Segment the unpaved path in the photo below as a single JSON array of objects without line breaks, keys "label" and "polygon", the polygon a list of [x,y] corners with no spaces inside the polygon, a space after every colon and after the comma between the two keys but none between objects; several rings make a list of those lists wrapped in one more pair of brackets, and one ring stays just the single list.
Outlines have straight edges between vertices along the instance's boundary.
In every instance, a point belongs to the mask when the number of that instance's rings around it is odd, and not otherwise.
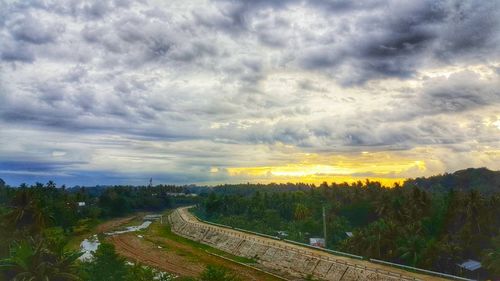
[{"label": "unpaved path", "polygon": [[133,234],[124,234],[113,236],[109,239],[115,246],[118,253],[131,261],[149,265],[162,270],[184,276],[196,277],[203,271],[204,267],[200,264],[196,264],[179,257],[176,253],[159,249],[154,244],[139,238]]},{"label": "unpaved path", "polygon": [[99,233],[109,232],[110,231],[135,219],[138,215],[134,215],[128,217],[113,219],[109,221],[99,224],[96,228],[96,232]]},{"label": "unpaved path", "polygon": [[214,228],[219,228],[225,232],[233,233],[235,236],[244,237],[249,240],[260,241],[264,244],[270,244],[282,248],[294,249],[301,252],[307,252],[310,256],[333,257],[338,260],[352,264],[364,266],[375,270],[376,269],[390,272],[400,274],[404,276],[414,277],[420,280],[439,281],[445,281],[446,279],[434,276],[415,273],[407,271],[394,267],[373,263],[368,261],[355,259],[342,256],[333,255],[322,251],[300,246],[282,241],[276,240],[231,229],[207,224],[198,220],[195,216],[188,211],[189,207],[183,207],[175,210],[181,215],[182,219],[188,222],[196,224],[200,224]]},{"label": "unpaved path", "polygon": [[[258,281],[258,280],[271,281],[281,280],[280,279],[256,270],[213,255],[191,244],[182,242],[183,238],[171,233],[167,236],[163,232],[168,225],[160,225],[159,222],[155,222],[145,231],[128,233],[110,236],[105,239],[114,244],[117,252],[132,262],[136,262],[151,266],[163,271],[173,273],[180,276],[197,277],[203,272],[207,265],[218,265],[227,268],[236,274],[243,280]],[[113,229],[106,229],[107,232]],[[139,234],[143,238],[138,238]],[[117,225],[123,225],[123,223]]]}]

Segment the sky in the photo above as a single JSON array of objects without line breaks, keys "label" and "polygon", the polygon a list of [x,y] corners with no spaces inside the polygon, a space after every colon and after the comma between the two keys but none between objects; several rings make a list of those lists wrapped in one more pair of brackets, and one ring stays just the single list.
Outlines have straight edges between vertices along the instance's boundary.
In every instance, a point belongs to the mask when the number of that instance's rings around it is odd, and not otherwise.
[{"label": "sky", "polygon": [[500,2],[496,0],[473,1],[309,0],[123,0],[105,1],[59,0],[0,0],[0,176],[10,185],[49,181],[67,185],[146,184],[153,177],[153,183],[188,184],[208,184],[252,182],[339,182],[372,179],[388,184],[410,178],[432,175],[472,167],[500,168]]}]

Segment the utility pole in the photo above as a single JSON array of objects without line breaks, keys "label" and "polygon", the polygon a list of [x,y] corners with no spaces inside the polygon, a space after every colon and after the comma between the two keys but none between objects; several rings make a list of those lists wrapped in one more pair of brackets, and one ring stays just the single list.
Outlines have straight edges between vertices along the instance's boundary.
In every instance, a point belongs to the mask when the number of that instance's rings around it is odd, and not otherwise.
[{"label": "utility pole", "polygon": [[324,204],[322,208],[323,220],[323,226],[324,238],[325,248],[327,248],[327,238],[326,221],[326,216],[325,207]]}]

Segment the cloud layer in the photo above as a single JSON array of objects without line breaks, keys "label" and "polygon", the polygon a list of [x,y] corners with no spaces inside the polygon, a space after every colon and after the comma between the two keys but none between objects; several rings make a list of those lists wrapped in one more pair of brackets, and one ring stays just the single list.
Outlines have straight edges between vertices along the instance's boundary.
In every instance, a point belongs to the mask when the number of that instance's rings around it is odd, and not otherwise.
[{"label": "cloud layer", "polygon": [[497,1],[351,1],[293,0],[253,1],[206,0],[186,1],[127,0],[105,1],[34,1],[4,1],[0,7],[0,176],[14,183],[52,177],[66,183],[139,183],[152,176],[164,182],[193,183],[252,180],[251,174],[230,174],[235,168],[282,167],[292,164],[302,167],[309,155],[315,155],[319,165],[342,166],[341,156],[363,162],[363,152],[376,153],[383,163],[385,158],[424,162],[424,168],[400,170],[395,166],[375,175],[398,178],[432,174],[473,166],[486,166],[499,170],[500,132],[500,8]]}]

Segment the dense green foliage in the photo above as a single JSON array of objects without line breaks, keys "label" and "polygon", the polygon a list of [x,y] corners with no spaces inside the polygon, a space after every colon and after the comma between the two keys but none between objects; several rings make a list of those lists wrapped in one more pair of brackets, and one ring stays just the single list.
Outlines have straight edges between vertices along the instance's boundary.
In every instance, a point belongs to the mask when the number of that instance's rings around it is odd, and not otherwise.
[{"label": "dense green foliage", "polygon": [[[164,281],[173,280],[172,275],[161,273],[154,269],[138,264],[134,264],[126,263],[124,258],[117,255],[112,244],[102,243],[96,252],[92,261],[83,263],[80,267],[80,275],[83,280],[96,281],[153,281],[151,280]],[[219,266],[208,265],[198,278],[186,277],[174,280],[185,281],[241,281],[233,272],[223,267]]]},{"label": "dense green foliage", "polygon": [[453,173],[447,173],[442,175],[438,175],[426,178],[419,178],[407,180],[403,186],[415,186],[431,192],[444,192],[452,190],[466,192],[472,190],[476,190],[483,194],[492,194],[500,192],[500,171],[492,171],[485,168],[468,168],[470,169],[460,170]]},{"label": "dense green foliage", "polygon": [[56,281],[71,280],[77,280],[79,279],[75,272],[75,261],[81,254],[77,252],[67,252],[62,249],[57,249],[48,245],[39,239],[30,239],[27,241],[18,242],[11,247],[10,251],[10,256],[0,261],[0,267],[3,271],[5,279],[20,280],[52,280]]},{"label": "dense green foliage", "polygon": [[80,266],[80,276],[82,280],[95,281],[151,281],[153,280],[162,281],[173,280],[170,275],[161,273],[154,269],[138,264],[134,264],[126,263],[125,259],[116,253],[114,245],[106,243],[102,243],[98,248],[94,255],[94,257],[91,261],[82,263]]},{"label": "dense green foliage", "polygon": [[116,254],[113,244],[103,243],[98,248],[94,255],[93,261],[87,263],[83,263],[82,269],[84,278],[85,280],[102,281],[120,281],[124,280],[127,276],[127,267],[124,258],[120,257]]},{"label": "dense green foliage", "polygon": [[[105,243],[94,262],[80,266],[77,260],[81,253],[66,250],[66,245],[70,238],[76,234],[88,232],[99,220],[116,216],[123,216],[134,211],[143,210],[153,211],[160,210],[177,205],[192,204],[196,202],[196,197],[184,196],[185,188],[173,186],[136,187],[122,186],[95,189],[76,188],[72,189],[56,188],[56,183],[49,181],[46,185],[38,183],[32,186],[22,185],[16,188],[7,187],[0,179],[0,280],[103,280],[148,280],[149,271],[141,267],[124,267],[124,261],[118,258],[112,249]],[[103,269],[111,265],[113,271]]]},{"label": "dense green foliage", "polygon": [[[327,215],[327,247],[372,258],[380,259],[438,271],[461,275],[460,271],[456,264],[468,259],[480,260],[490,277],[498,277],[500,243],[500,193],[489,188],[487,193],[483,194],[473,188],[464,189],[465,183],[457,192],[452,188],[441,189],[442,185],[433,190],[431,184],[425,184],[426,188],[417,188],[411,180],[402,187],[386,188],[375,182],[366,181],[353,184],[323,184],[316,188],[298,188],[290,184],[292,191],[284,192],[289,186],[269,186],[256,190],[254,186],[223,187],[224,191],[214,189],[196,211],[199,216],[214,222],[277,236],[279,231],[284,231],[289,235],[285,238],[307,243],[309,237],[322,237],[322,207],[325,206]],[[449,175],[429,179],[439,183]],[[346,232],[352,232],[352,237],[347,236]],[[423,184],[424,179],[419,179],[418,183]],[[454,182],[460,184],[459,180],[453,178]],[[467,183],[474,182],[469,178]]]},{"label": "dense green foliage", "polygon": [[[484,270],[484,277],[500,278],[500,191],[498,173],[483,169],[469,169],[451,174],[409,180],[402,185],[387,189],[377,182],[311,185],[305,184],[256,184],[224,185],[213,188],[164,186],[146,187],[123,186],[84,188],[57,188],[54,182],[10,188],[0,179],[0,280],[125,280],[149,280],[156,274],[154,270],[138,265],[128,265],[115,252],[113,246],[105,243],[101,245],[93,261],[84,263],[76,261],[80,254],[66,249],[66,245],[71,236],[88,232],[99,220],[123,215],[140,210],[157,211],[178,205],[198,204],[197,214],[208,220],[272,235],[285,235],[289,239],[307,243],[309,237],[323,237],[322,208],[325,207],[327,224],[327,246],[337,250],[438,271],[461,275],[456,264],[468,259],[481,260]],[[237,280],[234,275],[222,268],[208,267],[197,280]],[[194,190],[202,196],[196,197],[181,195]]]}]

